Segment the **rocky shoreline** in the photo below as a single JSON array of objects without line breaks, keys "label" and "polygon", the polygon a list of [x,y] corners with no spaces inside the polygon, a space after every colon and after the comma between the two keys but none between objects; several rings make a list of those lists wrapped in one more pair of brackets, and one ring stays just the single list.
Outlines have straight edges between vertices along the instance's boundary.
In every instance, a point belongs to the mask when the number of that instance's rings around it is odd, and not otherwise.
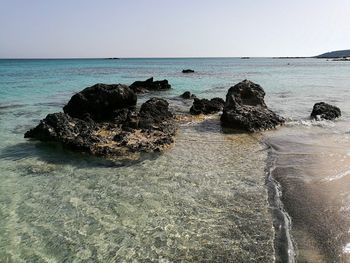
[{"label": "rocky shoreline", "polygon": [[[56,142],[71,150],[109,158],[121,158],[132,159],[139,158],[141,153],[161,152],[168,148],[174,143],[179,121],[183,118],[169,108],[169,103],[163,98],[153,97],[141,105],[137,111],[137,94],[149,92],[159,92],[172,88],[167,80],[155,81],[151,78],[144,81],[137,81],[129,86],[121,84],[96,84],[81,91],[72,96],[68,103],[63,108],[63,112],[49,114],[34,128],[26,132],[24,137],[47,142]],[[226,101],[220,98],[206,99],[200,99],[187,91],[179,97],[183,99],[193,99],[193,103],[188,112],[194,116],[199,115],[216,114],[221,112],[221,127],[243,132],[254,132],[273,129],[285,123],[285,119],[268,108],[264,100],[265,92],[261,86],[248,80],[244,80],[229,89],[226,96]],[[321,102],[316,104],[310,117],[317,120],[325,119],[331,120],[341,116],[340,108]]]},{"label": "rocky shoreline", "polygon": [[88,153],[97,156],[112,157],[137,158],[135,154],[143,152],[158,152],[162,151],[174,142],[174,138],[177,128],[173,113],[169,111],[169,105],[166,100],[159,98],[152,98],[141,105],[140,111],[136,110],[137,97],[134,91],[126,85],[115,85],[98,84],[89,87],[74,95],[63,109],[64,112],[49,114],[46,118],[41,121],[39,125],[25,133],[25,137],[47,142],[56,142],[61,144],[65,147],[75,151]]}]

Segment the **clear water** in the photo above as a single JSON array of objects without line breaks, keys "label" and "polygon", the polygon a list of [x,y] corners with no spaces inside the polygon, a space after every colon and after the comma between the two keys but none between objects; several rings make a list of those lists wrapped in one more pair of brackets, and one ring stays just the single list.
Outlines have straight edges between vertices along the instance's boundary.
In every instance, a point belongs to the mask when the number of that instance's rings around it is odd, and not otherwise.
[{"label": "clear water", "polygon": [[[349,176],[350,172],[349,111],[350,63],[311,59],[285,60],[262,58],[243,60],[233,58],[203,59],[50,60],[0,60],[0,262],[274,262],[275,256],[273,217],[268,200],[266,165],[271,165],[272,174],[281,190],[281,200],[291,219],[290,232],[298,260],[311,262],[347,261],[347,253],[349,222],[347,212],[350,206]],[[174,89],[155,95],[166,97],[176,111],[187,111],[191,105],[176,98],[187,89],[200,97],[224,97],[229,87],[246,78],[262,85],[267,94],[267,105],[288,119],[286,127],[256,135],[234,134],[222,134],[219,123],[219,116],[210,117],[203,122],[182,123],[175,144],[167,153],[132,164],[113,163],[65,151],[54,146],[25,140],[22,134],[49,113],[59,111],[73,93],[98,82],[129,84],[152,76],[156,79],[168,79]],[[314,123],[308,120],[313,104],[319,100],[338,105],[342,109],[343,117],[335,122]],[[185,68],[193,68],[199,73],[186,75],[180,72]]]}]

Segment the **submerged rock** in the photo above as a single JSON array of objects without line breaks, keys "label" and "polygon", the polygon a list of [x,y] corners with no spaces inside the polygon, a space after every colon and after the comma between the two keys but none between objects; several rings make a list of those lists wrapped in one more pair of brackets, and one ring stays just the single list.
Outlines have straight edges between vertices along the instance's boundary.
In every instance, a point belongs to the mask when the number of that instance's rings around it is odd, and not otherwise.
[{"label": "submerged rock", "polygon": [[181,71],[183,72],[181,73],[186,73],[184,74],[189,73],[194,73],[195,71],[191,69],[185,69]]},{"label": "submerged rock", "polygon": [[318,120],[324,119],[327,120],[333,120],[341,116],[341,111],[338,107],[328,104],[324,102],[319,102],[314,105],[311,115],[311,118]]},{"label": "submerged rock", "polygon": [[131,84],[130,87],[135,93],[144,93],[150,91],[158,91],[167,90],[171,88],[171,86],[168,82],[168,80],[156,81],[153,80],[153,77],[143,81],[137,81]]},{"label": "submerged rock", "polygon": [[[58,113],[50,114],[38,124],[39,125],[25,133],[25,138],[31,138],[47,142],[57,142],[70,149],[99,156],[128,158],[133,153],[161,151],[174,142],[174,136],[176,132],[176,126],[173,114],[169,111],[168,102],[163,99],[153,98],[142,104],[139,113],[132,107],[127,107],[133,104],[133,100],[129,100],[129,96],[125,96],[125,98],[120,101],[120,105],[125,105],[125,108],[108,107],[101,101],[95,103],[97,99],[89,93],[87,94],[86,89],[79,93],[79,100],[71,98],[75,103],[66,105],[75,105],[80,99],[84,105],[95,105],[90,109],[84,107],[85,111],[71,111],[71,108],[65,108],[66,113]],[[102,94],[105,90],[105,85],[100,84],[95,86],[93,94]],[[128,94],[133,92],[126,87],[122,87],[123,91]],[[104,115],[99,115],[105,110]]]},{"label": "submerged rock", "polygon": [[221,119],[222,126],[252,132],[274,128],[279,125],[283,124],[285,120],[269,109],[267,107],[264,100],[265,92],[261,86],[248,80],[244,80],[229,89],[226,98],[226,102]]},{"label": "submerged rock", "polygon": [[117,111],[121,109],[126,108],[135,107],[137,100],[137,96],[128,86],[119,84],[115,85],[100,84],[96,84],[81,91],[72,96],[68,104],[64,106],[63,111],[72,117],[78,118],[82,118],[89,117],[95,121],[99,121],[108,120],[115,116]]},{"label": "submerged rock", "polygon": [[192,94],[191,93],[190,91],[186,91],[181,95],[180,96],[181,98],[186,99],[192,99],[196,98],[196,95]]},{"label": "submerged rock", "polygon": [[207,114],[211,114],[219,112],[223,109],[225,102],[222,98],[214,98],[210,100],[206,99],[202,99],[194,98],[194,101],[192,107],[190,108],[190,112],[192,115]]}]

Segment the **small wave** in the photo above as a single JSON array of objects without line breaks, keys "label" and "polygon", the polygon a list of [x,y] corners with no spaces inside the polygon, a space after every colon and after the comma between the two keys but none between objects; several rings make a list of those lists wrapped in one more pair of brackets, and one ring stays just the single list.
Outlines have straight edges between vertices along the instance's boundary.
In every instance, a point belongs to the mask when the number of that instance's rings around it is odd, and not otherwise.
[{"label": "small wave", "polygon": [[348,254],[350,254],[350,243],[348,243],[344,246],[343,250],[343,253]]},{"label": "small wave", "polygon": [[315,121],[317,120],[303,119],[299,120],[289,119],[287,117],[286,126],[293,127],[297,126],[312,127],[330,128],[335,127],[335,123],[333,121],[325,120]]},{"label": "small wave", "polygon": [[47,102],[35,103],[34,106],[41,106],[56,107],[62,107],[66,104],[62,101],[58,101],[60,102]]},{"label": "small wave", "polygon": [[4,110],[14,108],[24,107],[26,105],[24,104],[0,104],[0,110]]},{"label": "small wave", "polygon": [[329,182],[331,181],[338,180],[349,175],[350,175],[350,170],[348,170],[337,174],[333,176],[330,176],[325,178],[324,181],[329,181]]}]

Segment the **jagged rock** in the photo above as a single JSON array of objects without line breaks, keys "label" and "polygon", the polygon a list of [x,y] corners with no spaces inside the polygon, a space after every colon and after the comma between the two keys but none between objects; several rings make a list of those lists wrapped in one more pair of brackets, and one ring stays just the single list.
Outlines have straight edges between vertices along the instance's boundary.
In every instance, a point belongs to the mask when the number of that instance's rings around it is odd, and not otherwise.
[{"label": "jagged rock", "polygon": [[222,126],[250,132],[269,129],[273,128],[284,123],[284,119],[269,109],[267,107],[264,100],[265,93],[261,86],[248,80],[244,80],[229,89],[226,98],[226,102],[221,119]]},{"label": "jagged rock", "polygon": [[169,111],[168,107],[169,105],[167,101],[163,99],[159,98],[152,98],[144,103],[141,107],[139,112],[140,118],[140,127],[143,128],[149,128],[162,122],[162,121],[173,117],[172,113]]},{"label": "jagged rock", "polygon": [[195,71],[191,69],[186,69],[182,70],[182,73],[194,73]]},{"label": "jagged rock", "polygon": [[202,99],[194,98],[194,101],[192,107],[190,108],[190,112],[192,115],[207,114],[211,114],[219,112],[223,109],[225,102],[223,99],[219,98],[214,98],[210,100],[206,99]]},{"label": "jagged rock", "polygon": [[72,96],[68,104],[64,106],[63,111],[72,117],[79,118],[84,119],[82,118],[89,117],[96,121],[103,121],[108,120],[118,115],[118,110],[126,108],[135,107],[137,100],[137,96],[128,86],[119,84],[108,85],[106,84],[96,84],[81,91]]},{"label": "jagged rock", "polygon": [[130,88],[136,93],[142,93],[150,91],[158,91],[167,90],[171,88],[171,86],[168,82],[168,80],[156,81],[153,80],[153,77],[143,81],[137,81],[130,85]]},{"label": "jagged rock", "polygon": [[26,138],[33,138],[37,139],[41,141],[50,142],[60,142],[64,145],[72,149],[84,151],[89,151],[90,146],[95,143],[95,139],[92,135],[95,130],[96,132],[97,126],[94,121],[87,121],[71,117],[64,113],[54,113],[52,114],[48,114],[46,118],[40,121],[39,125],[32,129],[26,132],[24,136]]},{"label": "jagged rock", "polygon": [[341,116],[341,111],[338,107],[328,104],[324,102],[319,102],[314,105],[311,115],[311,118],[318,120],[324,119],[329,120],[333,120]]},{"label": "jagged rock", "polygon": [[181,98],[186,99],[192,99],[196,98],[196,95],[192,94],[191,93],[190,91],[186,91],[181,95],[180,96]]},{"label": "jagged rock", "polygon": [[[97,107],[87,112],[80,112],[73,117],[69,114],[65,113],[58,113],[50,114],[38,124],[39,125],[25,133],[25,138],[31,138],[47,142],[57,142],[70,149],[95,155],[107,157],[123,157],[128,158],[133,153],[161,151],[174,142],[174,136],[176,132],[176,126],[174,116],[169,110],[169,104],[165,99],[153,98],[142,104],[139,113],[133,108],[126,107],[113,110],[113,114],[106,113],[109,118],[108,120],[97,113],[101,112],[97,105],[101,105],[101,108],[106,108],[102,101],[96,102],[96,99],[89,92],[87,97],[85,90],[79,93],[79,99],[87,105],[93,104]],[[130,105],[128,102],[120,101],[121,105]],[[105,90],[105,86],[100,84],[101,89]],[[129,101],[129,96],[125,96],[125,100]],[[94,93],[101,94],[95,90]]]}]

